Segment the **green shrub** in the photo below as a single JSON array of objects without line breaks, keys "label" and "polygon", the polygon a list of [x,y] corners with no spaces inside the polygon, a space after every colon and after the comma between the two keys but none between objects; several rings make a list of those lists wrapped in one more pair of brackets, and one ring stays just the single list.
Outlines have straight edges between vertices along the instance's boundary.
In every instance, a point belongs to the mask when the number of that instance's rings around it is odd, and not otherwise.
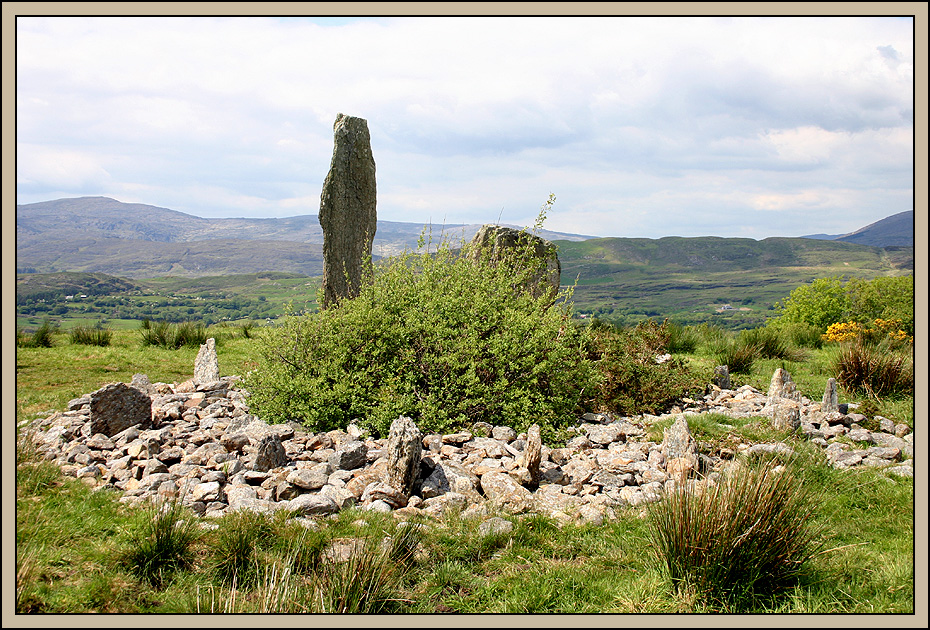
[{"label": "green shrub", "polygon": [[112,330],[98,325],[93,327],[87,326],[77,326],[69,330],[69,339],[72,344],[91,345],[105,347],[110,345],[112,337]]},{"label": "green shrub", "polygon": [[811,524],[815,502],[813,496],[789,468],[773,466],[771,462],[761,462],[753,465],[742,464],[740,468],[727,474],[718,484],[700,491],[688,490],[682,485],[667,493],[664,500],[650,505],[649,514],[652,523],[651,538],[661,567],[674,586],[688,590],[710,602],[738,609],[754,598],[773,596],[796,583],[804,564],[817,551],[819,530]]},{"label": "green shrub", "polygon": [[659,325],[652,321],[643,322],[631,329],[623,329],[595,320],[589,328],[590,343],[589,357],[596,365],[600,378],[590,405],[625,415],[634,415],[644,413],[658,413],[666,410],[686,395],[704,391],[705,381],[682,360],[674,357],[662,363],[657,363],[657,357],[664,352],[669,341],[668,322]]},{"label": "green shrub", "polygon": [[822,333],[833,323],[852,321],[865,324],[878,319],[899,321],[906,335],[914,335],[914,275],[892,277],[878,277],[871,280],[852,278],[847,281],[843,275],[817,279],[808,284],[796,288],[781,302],[775,305],[779,315],[773,323],[777,324],[802,323],[812,326]]},{"label": "green shrub", "polygon": [[269,421],[299,420],[316,432],[344,427],[353,420],[378,435],[386,435],[391,422],[401,414],[414,418],[423,431],[445,433],[467,427],[476,422],[506,423],[521,431],[538,422],[546,435],[575,420],[584,393],[592,391],[596,376],[591,363],[585,357],[585,331],[571,323],[570,290],[535,297],[520,289],[538,270],[521,251],[495,263],[485,251],[475,252],[467,243],[455,252],[444,240],[432,255],[424,252],[420,249],[389,260],[372,269],[356,297],[317,313],[287,317],[257,341],[260,352],[259,367],[244,377],[244,386],[250,393],[250,403]]},{"label": "green shrub", "polygon": [[793,346],[797,348],[805,348],[820,349],[823,345],[823,340],[822,333],[819,328],[810,324],[803,322],[781,322],[777,319],[772,319],[766,322],[765,328],[769,329]]},{"label": "green shrub", "polygon": [[842,345],[832,362],[832,368],[838,383],[849,392],[862,393],[875,397],[914,395],[914,367],[913,356],[910,351],[894,347],[894,341],[882,341],[876,344],[869,343],[860,338]]},{"label": "green shrub", "polygon": [[134,527],[130,532],[128,544],[119,554],[120,562],[134,574],[157,588],[162,587],[171,574],[190,565],[193,559],[192,547],[198,536],[196,519],[188,515],[177,499],[164,502],[153,503],[137,516]]},{"label": "green shrub", "polygon": [[816,279],[809,284],[798,287],[790,292],[789,296],[775,306],[781,321],[788,323],[802,322],[816,327],[822,334],[830,324],[847,319],[852,303],[845,288],[843,275],[826,278]]}]

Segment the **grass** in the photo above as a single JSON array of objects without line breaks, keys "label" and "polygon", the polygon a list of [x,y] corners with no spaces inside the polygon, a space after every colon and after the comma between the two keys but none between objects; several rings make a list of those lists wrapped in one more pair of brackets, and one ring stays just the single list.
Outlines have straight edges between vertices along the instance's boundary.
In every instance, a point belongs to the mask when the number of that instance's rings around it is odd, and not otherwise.
[{"label": "grass", "polygon": [[653,527],[651,534],[658,561],[674,587],[692,591],[700,598],[735,611],[754,608],[754,601],[762,597],[771,598],[797,584],[806,562],[818,551],[817,542],[820,532],[810,524],[816,502],[810,492],[789,469],[767,462],[753,465],[744,464],[725,475],[723,480],[696,493],[680,485],[666,495],[665,500],[652,505],[649,512]]},{"label": "grass", "polygon": [[[169,557],[181,558],[158,573],[139,569],[144,563],[126,562],[126,542],[166,537],[176,527],[147,530],[139,522],[154,522],[148,508],[121,504],[115,492],[96,491],[41,460],[26,441],[18,442],[16,462],[16,610],[23,613],[312,613],[336,610],[397,613],[701,613],[716,612],[856,614],[914,613],[914,483],[873,470],[839,471],[828,466],[819,451],[797,437],[774,431],[764,419],[706,415],[688,419],[695,438],[706,454],[743,441],[787,441],[806,461],[794,472],[818,501],[809,522],[822,532],[820,551],[808,559],[806,571],[772,598],[756,597],[734,604],[732,600],[699,597],[693,590],[672,588],[667,572],[653,560],[656,547],[651,522],[639,508],[624,509],[618,520],[599,527],[556,524],[542,516],[509,517],[516,525],[510,533],[482,536],[477,522],[452,515],[406,533],[391,516],[347,509],[308,528],[284,514],[258,518],[230,515],[211,521],[217,528],[199,530],[188,546],[169,542]],[[139,330],[116,330],[108,347],[74,345],[55,340],[51,348],[17,348],[17,422],[48,410],[66,408],[68,401],[112,381],[129,382],[135,372],[146,373],[152,381],[177,382],[191,378],[197,348],[142,347]],[[810,349],[805,360],[757,358],[748,374],[739,374],[734,385],[749,384],[765,392],[775,367],[785,367],[805,395],[818,401],[830,372],[830,349]],[[221,374],[244,374],[254,362],[254,342],[235,327],[214,326],[207,331],[217,339]],[[714,361],[707,340],[729,334],[706,329],[695,331],[701,341],[683,358],[712,372]],[[875,402],[875,413],[914,425],[913,397]],[[363,553],[350,564],[332,562],[326,552],[335,542],[360,539]],[[180,511],[173,522],[211,522]],[[650,438],[661,439],[661,422],[651,427]],[[861,399],[841,390],[841,402]]]}]

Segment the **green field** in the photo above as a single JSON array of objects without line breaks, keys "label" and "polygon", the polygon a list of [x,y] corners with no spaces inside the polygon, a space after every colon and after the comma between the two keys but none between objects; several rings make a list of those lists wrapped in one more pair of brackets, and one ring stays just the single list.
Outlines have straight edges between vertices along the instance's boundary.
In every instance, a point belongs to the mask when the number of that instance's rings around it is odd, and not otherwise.
[{"label": "green field", "polygon": [[[630,508],[616,521],[600,526],[564,526],[538,516],[506,517],[516,524],[510,534],[481,534],[476,521],[447,517],[418,532],[415,555],[389,562],[373,553],[344,568],[319,561],[321,550],[334,541],[362,537],[374,547],[387,537],[403,540],[401,528],[390,516],[350,509],[310,530],[282,518],[249,520],[228,515],[216,521],[217,530],[199,530],[192,542],[190,563],[156,586],[139,577],[123,560],[138,544],[152,513],[119,503],[114,493],[97,491],[38,460],[23,443],[17,451],[17,613],[287,613],[347,611],[399,614],[452,613],[624,613],[914,614],[914,483],[872,470],[841,471],[830,468],[804,440],[774,431],[757,419],[728,420],[710,415],[688,421],[698,442],[712,443],[723,435],[754,440],[783,440],[811,457],[802,472],[806,487],[818,497],[815,524],[824,528],[822,551],[812,558],[800,582],[786,592],[734,608],[704,601],[697,592],[673,588],[655,560],[647,511]],[[70,345],[66,334],[55,334],[52,347],[17,349],[17,423],[66,406],[68,401],[112,381],[129,382],[135,373],[146,373],[152,382],[179,382],[191,377],[197,348],[167,349],[141,346],[140,330],[115,330],[110,347]],[[775,367],[786,367],[805,395],[819,397],[829,373],[830,347],[791,361],[758,360],[748,374],[735,375],[735,386],[746,382],[764,391]],[[221,375],[241,374],[256,365],[256,343],[236,326],[213,325],[207,332],[217,340]],[[238,537],[249,539],[250,580],[232,587],[222,569]],[[898,422],[914,423],[913,397],[886,401],[875,411]],[[704,368],[714,365],[712,350],[703,343],[681,358]],[[841,391],[841,403],[858,400]]]}]

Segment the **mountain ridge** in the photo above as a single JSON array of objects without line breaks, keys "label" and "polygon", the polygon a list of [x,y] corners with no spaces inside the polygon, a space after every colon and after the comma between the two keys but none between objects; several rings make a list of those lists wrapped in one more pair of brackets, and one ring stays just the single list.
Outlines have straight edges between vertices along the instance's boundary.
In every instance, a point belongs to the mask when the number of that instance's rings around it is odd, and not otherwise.
[{"label": "mountain ridge", "polygon": [[[204,218],[161,207],[120,202],[107,197],[81,197],[17,205],[17,271],[23,273],[43,273],[67,271],[99,272],[125,278],[147,278],[171,275],[192,277],[277,271],[313,276],[322,274],[322,231],[316,214],[281,218]],[[649,259],[661,266],[671,264],[683,269],[711,269],[780,264],[799,264],[788,250],[802,252],[809,249],[801,246],[808,237],[773,237],[759,241],[747,238],[703,237],[666,237],[659,239],[587,236],[540,230],[540,236],[563,244],[567,255],[576,243],[611,243],[607,249],[624,250],[630,257],[623,265]],[[440,226],[379,220],[372,253],[376,259],[415,249],[425,227],[451,237],[469,240],[481,225],[456,224]],[[867,238],[875,233],[894,234],[885,219],[849,234]],[[894,267],[907,269],[907,254],[893,253]],[[821,239],[834,245],[819,247],[833,251],[837,244],[862,245],[843,239]],[[584,247],[577,252],[583,259],[591,254]],[[659,247],[666,256],[656,258]],[[896,220],[890,223],[900,226],[900,215]]]}]

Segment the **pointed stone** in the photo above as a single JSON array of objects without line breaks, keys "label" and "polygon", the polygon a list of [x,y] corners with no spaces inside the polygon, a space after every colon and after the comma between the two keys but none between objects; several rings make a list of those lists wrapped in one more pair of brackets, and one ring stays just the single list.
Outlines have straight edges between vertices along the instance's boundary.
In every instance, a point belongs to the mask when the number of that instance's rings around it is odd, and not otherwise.
[{"label": "pointed stone", "polygon": [[795,383],[792,380],[790,374],[782,368],[777,368],[774,373],[767,394],[769,398],[786,398],[791,400],[800,401],[802,395],[797,391]]},{"label": "pointed stone", "polygon": [[827,381],[821,405],[821,412],[825,413],[834,412],[839,410],[838,401],[838,397],[836,379],[831,377]]},{"label": "pointed stone", "polygon": [[193,381],[196,385],[215,382],[220,380],[219,367],[214,338],[208,338],[206,343],[201,345],[195,361]]}]

